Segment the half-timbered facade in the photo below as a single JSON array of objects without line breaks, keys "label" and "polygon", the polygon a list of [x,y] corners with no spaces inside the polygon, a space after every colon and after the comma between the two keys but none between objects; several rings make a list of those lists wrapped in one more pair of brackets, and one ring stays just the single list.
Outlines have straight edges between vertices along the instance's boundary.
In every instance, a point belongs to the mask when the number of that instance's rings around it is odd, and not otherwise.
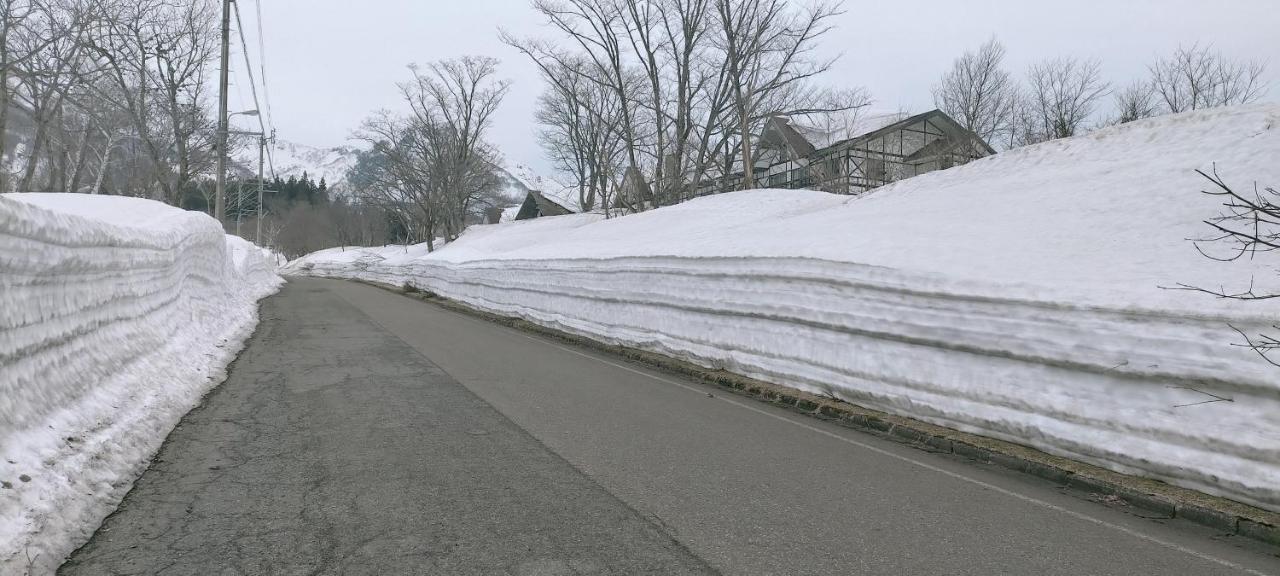
[{"label": "half-timbered facade", "polygon": [[[758,140],[761,151],[754,170],[755,187],[776,188],[806,188],[844,194],[857,194],[905,178],[966,163],[996,153],[987,143],[938,109],[912,116],[898,115],[891,117],[882,116],[878,126],[863,133],[819,147],[812,141],[817,138],[794,125],[786,118],[776,117],[769,120]],[[744,174],[740,173],[701,184],[699,195],[741,189]]]}]

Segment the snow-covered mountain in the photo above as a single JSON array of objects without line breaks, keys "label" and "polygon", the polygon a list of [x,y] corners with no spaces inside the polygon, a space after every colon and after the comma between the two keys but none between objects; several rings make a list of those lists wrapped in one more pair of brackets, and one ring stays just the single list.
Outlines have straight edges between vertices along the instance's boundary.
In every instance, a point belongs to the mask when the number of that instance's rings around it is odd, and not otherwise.
[{"label": "snow-covered mountain", "polygon": [[543,178],[535,173],[531,168],[518,164],[511,168],[499,167],[499,174],[506,183],[502,195],[515,204],[522,202],[529,191],[534,190],[541,190],[544,184]]},{"label": "snow-covered mountain", "polygon": [[[272,145],[271,152],[276,175],[285,180],[292,176],[301,177],[304,172],[317,183],[323,177],[330,189],[341,192],[346,181],[347,173],[356,163],[361,150],[353,146],[343,146],[324,148],[279,139]],[[566,191],[567,187],[552,178],[542,176],[529,166],[518,164],[497,169],[504,183],[502,195],[514,207],[523,202],[529,190],[537,190],[562,203],[568,208],[576,210],[576,201]],[[244,177],[257,177],[258,149],[252,145],[244,145],[233,155],[231,171]]]},{"label": "snow-covered mountain", "polygon": [[[360,150],[351,146],[341,146],[329,148],[322,148],[280,139],[277,139],[271,146],[271,156],[276,174],[283,179],[293,176],[299,177],[305,172],[312,179],[318,182],[322,177],[331,189],[345,182],[347,171],[355,165]],[[248,175],[257,173],[258,151],[255,146],[245,146],[234,155],[235,171]]]}]

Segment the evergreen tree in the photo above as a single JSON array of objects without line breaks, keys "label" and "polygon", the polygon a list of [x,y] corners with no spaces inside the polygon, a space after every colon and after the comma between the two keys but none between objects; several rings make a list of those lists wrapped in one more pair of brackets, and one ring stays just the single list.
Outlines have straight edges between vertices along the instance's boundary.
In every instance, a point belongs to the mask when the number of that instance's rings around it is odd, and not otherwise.
[{"label": "evergreen tree", "polygon": [[299,199],[298,195],[299,193],[299,183],[296,176],[290,176],[284,187],[285,191],[285,197],[291,204],[297,202]]}]

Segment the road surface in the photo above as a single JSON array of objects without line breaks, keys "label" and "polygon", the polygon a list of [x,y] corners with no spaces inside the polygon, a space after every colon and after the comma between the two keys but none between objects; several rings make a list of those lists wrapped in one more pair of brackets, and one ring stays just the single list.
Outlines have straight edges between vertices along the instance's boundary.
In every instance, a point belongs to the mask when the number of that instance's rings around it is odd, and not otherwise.
[{"label": "road surface", "polygon": [[513,330],[369,286],[335,280],[295,279],[262,305],[262,324],[224,383],[172,433],[155,462],[93,539],[62,567],[62,574],[880,574],[1203,575],[1280,574],[1280,558],[1273,549],[1179,520],[1145,518],[1142,512],[1109,506],[1040,479],[902,445],[805,417],[587,350]]}]

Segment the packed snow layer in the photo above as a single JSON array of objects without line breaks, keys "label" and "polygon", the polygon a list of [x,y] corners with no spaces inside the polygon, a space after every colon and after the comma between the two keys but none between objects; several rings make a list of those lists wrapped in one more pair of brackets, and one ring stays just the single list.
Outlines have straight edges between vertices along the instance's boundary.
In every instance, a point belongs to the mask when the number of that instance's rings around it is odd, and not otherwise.
[{"label": "packed snow layer", "polygon": [[256,302],[282,284],[270,254],[236,237],[225,236],[216,222],[207,216],[140,199],[72,194],[0,194],[0,483],[0,574],[52,573],[68,553],[84,542],[116,505],[174,425],[213,386],[224,379],[226,367],[257,323]]},{"label": "packed snow layer", "polygon": [[1218,300],[1200,293],[1164,289],[1181,283],[1209,287],[1277,289],[1277,268],[1265,258],[1227,263],[1205,259],[1188,240],[1208,233],[1204,220],[1218,212],[1218,201],[1200,193],[1208,184],[1193,169],[1213,167],[1241,189],[1280,182],[1280,107],[1270,105],[1203,111],[1139,122],[1005,153],[966,165],[905,180],[856,199],[811,191],[765,190],[719,195],[622,218],[573,215],[470,228],[460,239],[429,255],[419,246],[319,252],[290,263],[284,272],[405,283],[484,309],[611,342],[667,353],[693,362],[832,395],[859,404],[1033,447],[1280,511],[1280,371],[1244,347],[1233,328],[1260,331],[1280,319],[1278,303]]}]

